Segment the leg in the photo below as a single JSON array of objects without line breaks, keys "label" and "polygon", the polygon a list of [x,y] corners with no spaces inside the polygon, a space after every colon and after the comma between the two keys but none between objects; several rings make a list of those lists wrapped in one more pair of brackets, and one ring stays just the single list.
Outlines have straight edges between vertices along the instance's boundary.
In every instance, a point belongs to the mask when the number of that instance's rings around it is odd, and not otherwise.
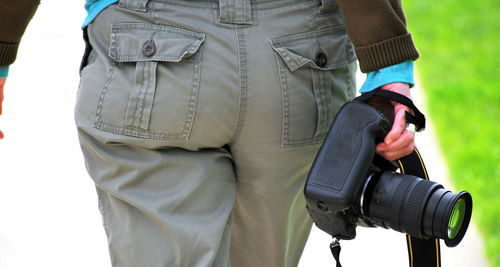
[{"label": "leg", "polygon": [[209,266],[213,264],[217,266],[228,266],[228,259],[229,229],[227,223],[233,204],[235,195],[234,177],[231,156],[222,149],[208,149],[196,152],[173,148],[161,150],[152,150],[124,145],[112,145],[100,143],[86,133],[80,133],[80,138],[88,170],[96,184],[99,198],[99,204],[109,242],[109,248],[113,266]]},{"label": "leg", "polygon": [[305,207],[303,188],[310,166],[333,119],[340,106],[354,96],[354,82],[355,64],[351,45],[347,37],[338,13],[319,14],[317,2],[304,2],[282,7],[274,7],[272,11],[257,12],[257,20],[260,24],[253,28],[243,28],[237,29],[241,58],[240,63],[244,78],[241,83],[242,97],[240,102],[243,112],[239,115],[238,133],[229,146],[234,157],[237,185],[236,203],[232,214],[231,265],[240,267],[253,266],[285,267],[297,265],[312,224]]},{"label": "leg", "polygon": [[[230,92],[234,86],[222,87],[207,67],[202,72],[202,57],[218,65],[219,54],[212,52],[217,42],[202,44],[204,36],[212,38],[209,33],[203,33],[197,25],[214,19],[212,9],[203,9],[198,20],[190,20],[185,14],[192,14],[192,9],[183,5],[175,6],[165,3],[154,3],[158,10],[144,12],[126,9],[113,5],[104,10],[88,28],[89,43],[92,49],[87,63],[82,70],[75,116],[80,140],[88,171],[96,185],[105,228],[109,239],[109,248],[113,266],[186,266],[229,266],[229,219],[235,198],[235,181],[232,157],[223,147],[234,123],[234,101]],[[144,57],[143,45],[154,41],[157,52],[151,57]],[[150,22],[162,18],[173,19],[156,24]],[[230,80],[217,69],[222,81]]]}]

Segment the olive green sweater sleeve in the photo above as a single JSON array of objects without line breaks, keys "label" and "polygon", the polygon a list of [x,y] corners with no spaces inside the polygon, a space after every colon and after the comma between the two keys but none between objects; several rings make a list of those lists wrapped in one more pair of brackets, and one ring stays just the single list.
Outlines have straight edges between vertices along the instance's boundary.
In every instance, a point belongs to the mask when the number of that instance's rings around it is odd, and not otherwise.
[{"label": "olive green sweater sleeve", "polygon": [[39,0],[1,0],[0,3],[0,66],[7,66],[14,62],[19,44],[22,36],[31,18],[32,18],[39,3]]},{"label": "olive green sweater sleeve", "polygon": [[406,27],[406,21],[401,4],[401,0],[337,0],[339,6],[345,20],[349,36],[355,47],[362,72],[368,72],[400,63],[404,61],[417,59],[419,56],[418,52]]}]

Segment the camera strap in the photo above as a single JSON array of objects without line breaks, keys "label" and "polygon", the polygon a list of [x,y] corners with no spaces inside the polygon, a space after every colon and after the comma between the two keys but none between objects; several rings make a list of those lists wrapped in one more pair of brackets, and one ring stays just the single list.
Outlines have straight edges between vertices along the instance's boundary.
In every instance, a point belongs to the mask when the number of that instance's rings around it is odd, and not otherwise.
[{"label": "camera strap", "polygon": [[336,267],[342,267],[340,263],[340,261],[339,257],[341,249],[339,240],[336,238],[334,238],[330,245],[330,249],[334,258],[336,261]]},{"label": "camera strap", "polygon": [[[409,267],[441,267],[441,260],[439,239],[420,239],[406,234],[407,247],[409,256]],[[411,154],[396,161],[402,173],[419,177],[429,180],[428,174],[426,168],[418,150],[415,148]]]},{"label": "camera strap", "polygon": [[[441,261],[439,239],[420,239],[406,234],[407,247],[409,256],[409,267],[441,267]],[[425,129],[425,117],[414,104],[412,100],[400,94],[390,91],[381,89],[377,89],[367,93],[363,94],[355,99],[358,101],[367,103],[366,102],[374,96],[378,96],[404,105],[413,110],[414,116],[406,111],[406,122],[415,124],[417,132]],[[418,150],[415,148],[411,154],[396,161],[401,173],[416,176],[428,180],[429,178],[426,168]],[[384,161],[388,164],[391,164],[384,159],[378,156],[378,160]],[[337,267],[340,267],[338,257],[333,256],[337,259]]]},{"label": "camera strap", "polygon": [[388,100],[394,101],[404,105],[408,107],[413,110],[414,115],[410,114],[411,113],[406,112],[406,119],[407,123],[411,123],[415,125],[417,131],[422,131],[425,127],[425,118],[424,114],[420,112],[420,110],[416,107],[411,99],[405,96],[391,91],[381,89],[377,89],[370,92],[363,94],[354,99],[361,102],[365,102],[371,98],[375,96],[379,96]]}]

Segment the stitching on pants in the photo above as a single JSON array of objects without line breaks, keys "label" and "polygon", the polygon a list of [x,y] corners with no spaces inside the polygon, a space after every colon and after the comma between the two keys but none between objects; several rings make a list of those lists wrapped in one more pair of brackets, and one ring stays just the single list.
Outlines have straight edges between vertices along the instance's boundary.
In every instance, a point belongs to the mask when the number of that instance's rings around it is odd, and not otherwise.
[{"label": "stitching on pants", "polygon": [[157,64],[156,60],[151,62],[137,62],[135,77],[136,75],[136,83],[132,89],[127,107],[125,122],[125,128],[139,128],[146,131],[149,130],[149,122],[156,89],[156,72]]},{"label": "stitching on pants", "polygon": [[[144,63],[140,65],[144,65],[142,69],[141,67],[142,77],[142,82],[140,86],[139,95],[137,99],[135,104],[136,108],[133,118],[133,124],[135,127],[139,127],[142,123],[143,118],[144,114],[144,104],[146,92],[148,86],[149,76],[149,71],[147,70],[148,64]],[[140,62],[136,63],[139,65]]]},{"label": "stitching on pants", "polygon": [[[98,101],[95,119],[94,126],[99,129],[121,135],[125,134],[138,137],[161,140],[186,140],[188,139],[193,126],[196,111],[200,80],[202,47],[200,47],[198,52],[192,57],[192,67],[193,71],[192,78],[192,83],[190,97],[188,103],[188,112],[186,112],[185,122],[181,132],[177,133],[167,133],[144,129],[139,127],[147,122],[144,114],[145,95],[148,93],[147,82],[151,79],[149,71],[144,70],[142,74],[145,81],[140,84],[141,88],[135,104],[135,110],[131,117],[133,124],[126,127],[111,124],[102,120],[102,111],[105,98],[112,81],[117,64],[113,62],[111,67],[105,84],[102,90]],[[150,67],[156,68],[156,64]],[[244,83],[246,87],[246,81]]]},{"label": "stitching on pants", "polygon": [[238,53],[239,68],[240,88],[240,98],[235,128],[233,132],[233,136],[229,143],[233,143],[239,136],[245,117],[247,109],[247,88],[248,84],[247,69],[247,55],[245,37],[241,26],[235,25],[235,31],[237,43]]},{"label": "stitching on pants", "polygon": [[189,104],[188,113],[186,117],[184,129],[182,136],[184,136],[187,141],[191,132],[195,117],[196,113],[197,101],[199,93],[199,88],[201,73],[201,62],[202,58],[201,58],[203,46],[199,46],[198,55],[199,59],[197,64],[193,64],[193,82],[192,91],[190,95],[190,99]]},{"label": "stitching on pants", "polygon": [[[325,133],[318,134],[316,129],[314,136],[308,138],[304,138],[296,140],[289,140],[289,104],[288,89],[288,85],[286,69],[288,67],[281,65],[285,63],[280,59],[276,52],[275,54],[277,61],[278,70],[280,75],[280,80],[282,92],[283,114],[283,125],[281,145],[283,147],[287,146],[289,147],[315,144],[322,141],[324,137]],[[322,104],[322,98],[325,97],[323,93],[319,92],[323,88],[314,89],[315,97],[318,110],[318,117],[321,112],[319,108],[326,108]],[[318,120],[317,127],[321,127],[321,124]]]},{"label": "stitching on pants", "polygon": [[280,81],[282,89],[282,93],[283,115],[283,128],[282,139],[281,144],[282,142],[282,146],[287,142],[288,138],[288,128],[289,110],[288,103],[289,105],[288,97],[288,93],[286,77],[284,70],[281,66],[280,64],[280,60],[279,56],[275,53],[275,55],[280,76]]},{"label": "stitching on pants", "polygon": [[[314,136],[321,134],[326,126],[327,116],[327,106],[328,102],[324,90],[325,90],[324,75],[322,72],[315,72],[311,69],[311,76],[316,80],[318,84],[313,86],[313,91],[315,95],[317,110],[318,121]],[[316,78],[314,78],[315,76],[316,74]]]},{"label": "stitching on pants", "polygon": [[108,222],[106,216],[106,209],[104,199],[104,191],[98,187],[96,187],[97,194],[98,198],[98,206],[101,213],[102,218],[102,222],[105,233],[109,240],[110,235],[109,231]]},{"label": "stitching on pants", "polygon": [[109,71],[108,77],[99,97],[97,106],[96,115],[95,121],[96,121],[95,125],[97,126],[97,125],[102,123],[102,118],[101,113],[102,111],[103,101],[108,89],[111,82],[112,77],[115,69],[116,68],[116,64],[113,63],[110,68]]}]

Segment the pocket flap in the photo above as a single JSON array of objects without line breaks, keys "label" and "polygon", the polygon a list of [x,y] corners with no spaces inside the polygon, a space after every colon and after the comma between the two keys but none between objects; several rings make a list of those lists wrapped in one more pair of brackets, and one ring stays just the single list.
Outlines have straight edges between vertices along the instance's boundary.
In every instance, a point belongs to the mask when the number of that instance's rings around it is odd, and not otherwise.
[{"label": "pocket flap", "polygon": [[118,62],[157,61],[163,61],[178,62],[196,53],[200,46],[205,41],[205,34],[169,26],[161,25],[138,23],[119,23],[112,25],[110,50],[109,55],[112,59]]},{"label": "pocket flap", "polygon": [[302,67],[306,66],[317,69],[326,70],[330,70],[345,66],[356,59],[352,45],[347,36],[344,26],[337,26],[316,31],[292,35],[278,38],[271,40],[271,44],[273,48],[281,57],[291,71],[294,71]]}]

